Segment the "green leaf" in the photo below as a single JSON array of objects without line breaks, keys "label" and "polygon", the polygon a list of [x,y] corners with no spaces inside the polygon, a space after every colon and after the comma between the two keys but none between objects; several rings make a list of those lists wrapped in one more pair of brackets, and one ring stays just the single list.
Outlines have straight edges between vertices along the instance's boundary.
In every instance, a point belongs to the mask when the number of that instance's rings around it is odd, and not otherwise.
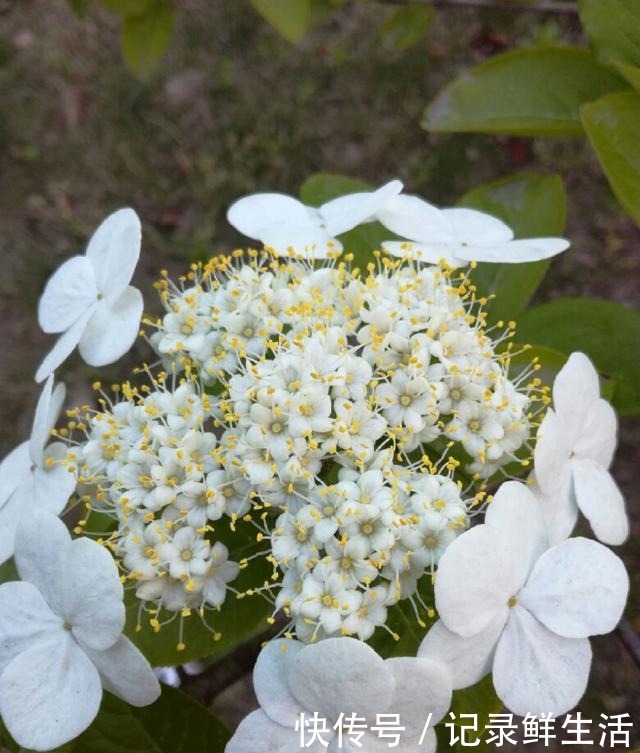
[{"label": "green leaf", "polygon": [[157,0],[98,0],[101,5],[110,11],[126,17],[144,14],[152,10]]},{"label": "green leaf", "polygon": [[[219,612],[206,612],[207,628],[194,609],[190,617],[185,617],[181,632],[179,615],[157,632],[150,626],[150,616],[142,613],[139,620],[140,602],[131,588],[126,595],[127,617],[125,633],[138,647],[153,666],[173,666],[206,657],[221,657],[266,631],[270,627],[266,619],[273,611],[273,606],[258,594],[238,599],[232,592],[228,592],[226,600]],[[235,533],[222,520],[215,527],[214,539],[225,544],[229,551],[229,558],[237,562],[265,547],[256,543],[256,529],[249,523],[238,521]],[[241,593],[248,589],[262,586],[271,576],[272,568],[263,557],[251,561],[231,585]],[[173,617],[172,613],[162,611],[157,618],[161,624]],[[182,651],[177,648],[180,642],[186,646]]]},{"label": "green leaf", "polygon": [[435,16],[434,8],[424,5],[407,5],[393,10],[387,18],[381,29],[381,37],[385,47],[400,50],[405,50],[418,43],[426,36]]},{"label": "green leaf", "polygon": [[[201,750],[210,753],[222,753],[231,735],[225,725],[206,708],[184,693],[168,686],[163,686],[161,697],[152,705],[140,708],[132,707],[114,696],[105,693],[98,716],[89,728],[77,738],[63,747],[55,749],[55,753],[194,753]],[[12,753],[29,753],[15,744],[0,727],[0,737]]]},{"label": "green leaf", "polygon": [[625,92],[602,98],[596,102],[584,106],[581,111],[582,119],[588,135],[616,197],[639,226],[640,224],[640,95],[634,92]]},{"label": "green leaf", "polygon": [[640,67],[623,64],[617,64],[616,68],[624,77],[633,88],[638,92],[640,92]]},{"label": "green leaf", "polygon": [[513,51],[499,55],[465,73],[442,90],[426,111],[421,125],[429,131],[486,133],[531,136],[578,136],[583,134],[579,111],[581,105],[611,92],[626,88],[623,81],[598,63],[588,51],[569,47],[551,47]]},{"label": "green leaf", "polygon": [[76,16],[80,18],[84,18],[86,16],[91,5],[92,0],[68,0],[70,6]]},{"label": "green leaf", "polygon": [[[481,186],[467,193],[458,201],[458,205],[480,210],[499,218],[508,224],[519,238],[552,236],[563,235],[566,218],[566,196],[562,179],[558,175],[546,176],[521,173]],[[489,302],[487,308],[489,321],[511,320],[524,310],[540,284],[550,264],[550,260],[519,264],[480,264],[470,273],[482,296],[495,295],[495,299]]]},{"label": "green leaf", "polygon": [[[300,195],[303,202],[312,206],[318,206],[334,198],[351,193],[372,190],[372,186],[368,183],[359,179],[333,174],[319,173],[309,177],[301,186]],[[393,235],[378,222],[371,222],[359,226],[339,237],[346,252],[354,255],[355,264],[362,268],[373,259],[372,251],[380,249],[382,241],[391,239]]]},{"label": "green leaf", "polygon": [[590,357],[601,374],[616,380],[612,403],[621,415],[640,415],[640,381],[637,376],[640,359],[640,313],[616,303],[595,299],[581,299],[563,298],[527,310],[518,321],[518,341],[551,348],[566,355],[576,351],[583,351]]},{"label": "green leaf", "polygon": [[123,53],[129,67],[136,76],[143,78],[147,76],[155,69],[170,43],[173,35],[175,24],[175,11],[169,0],[155,0],[152,6],[146,11],[139,15],[127,16],[123,23],[121,34],[121,42]]},{"label": "green leaf", "polygon": [[0,566],[0,583],[2,583],[10,581],[19,580],[20,578],[13,558],[11,558],[1,565]]},{"label": "green leaf", "polygon": [[250,0],[253,7],[289,42],[296,43],[304,36],[310,27],[311,19],[311,7],[310,0]]},{"label": "green leaf", "polygon": [[579,8],[580,18],[596,54],[603,62],[614,63],[626,63],[640,67],[640,3],[636,0],[579,0]]}]

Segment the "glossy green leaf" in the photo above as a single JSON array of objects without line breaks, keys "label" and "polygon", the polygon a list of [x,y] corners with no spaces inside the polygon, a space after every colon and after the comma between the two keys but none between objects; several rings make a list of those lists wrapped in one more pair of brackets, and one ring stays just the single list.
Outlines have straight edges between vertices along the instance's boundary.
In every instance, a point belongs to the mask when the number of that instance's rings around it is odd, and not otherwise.
[{"label": "glossy green leaf", "polygon": [[413,46],[424,39],[435,17],[435,12],[433,8],[425,5],[414,5],[410,4],[391,11],[381,29],[381,36],[384,46],[391,49],[404,50]]},{"label": "glossy green leaf", "polygon": [[[499,218],[511,226],[517,238],[556,236],[563,235],[566,218],[566,196],[562,179],[558,175],[546,176],[521,173],[481,186],[467,193],[458,201],[459,205],[480,210]],[[550,259],[545,261],[519,264],[480,264],[470,273],[482,296],[496,295],[487,306],[490,321],[509,320],[514,318],[525,309],[541,282],[550,264]]]},{"label": "glossy green leaf", "polygon": [[[556,376],[567,361],[568,355],[552,348],[537,345],[533,346],[527,344],[523,345],[517,342],[510,343],[511,350],[514,354],[509,362],[509,373],[512,379],[523,373],[525,370],[529,370],[534,363],[541,367],[535,372],[535,377],[539,378],[544,386],[551,387]],[[517,331],[517,335],[521,334]]]},{"label": "glossy green leaf", "polygon": [[579,110],[581,105],[613,91],[624,89],[626,84],[613,73],[599,64],[588,50],[565,47],[550,47],[514,51],[499,55],[468,71],[443,89],[425,111],[422,126],[429,131],[486,133],[530,136],[579,136],[583,133]]},{"label": "glossy green leaf", "polygon": [[144,14],[152,10],[157,0],[99,0],[99,3],[108,10],[123,16],[134,16]]},{"label": "glossy green leaf", "polygon": [[631,65],[640,66],[640,3],[636,0],[579,0],[579,8],[580,18],[596,54],[602,61],[612,63],[626,63]]},{"label": "glossy green leaf", "polygon": [[129,67],[136,76],[143,78],[149,75],[157,66],[168,47],[171,41],[175,26],[175,10],[169,0],[154,0],[153,6],[140,15],[127,16],[123,22],[121,36],[121,43],[124,56]]},{"label": "glossy green leaf", "polygon": [[[194,753],[202,751],[209,753],[222,753],[231,734],[225,725],[206,708],[184,693],[168,686],[163,686],[161,697],[152,705],[140,708],[132,707],[112,695],[105,693],[99,714],[91,726],[75,740],[60,748],[55,748],[55,753]],[[12,753],[31,753],[16,745],[10,738],[7,731],[0,727],[0,738]]]},{"label": "glossy green leaf", "polygon": [[[365,181],[345,176],[323,173],[310,176],[302,185],[300,191],[300,195],[303,202],[311,206],[318,206],[332,199],[349,193],[372,190],[373,186]],[[344,246],[345,252],[354,254],[354,264],[362,268],[373,259],[372,252],[381,248],[381,242],[391,239],[394,235],[377,222],[363,224],[338,237]]]},{"label": "glossy green leaf", "polygon": [[638,365],[640,361],[640,312],[613,302],[583,298],[577,299],[565,298],[555,300],[528,310],[518,319],[518,341],[548,347],[567,355],[575,351],[583,351],[591,358],[601,374],[614,379],[613,405],[621,415],[640,415],[640,381],[638,377]]},{"label": "glossy green leaf", "polygon": [[308,31],[311,21],[311,5],[310,0],[250,0],[253,6],[284,38],[293,43],[298,42]]},{"label": "glossy green leaf", "polygon": [[[206,626],[195,610],[183,620],[182,629],[179,615],[157,632],[150,625],[151,616],[140,611],[140,603],[131,588],[126,595],[127,619],[125,633],[136,644],[153,666],[172,666],[206,657],[221,657],[266,631],[270,627],[266,619],[273,611],[273,606],[258,594],[238,599],[233,592],[227,592],[226,600],[219,611],[206,611]],[[214,539],[225,544],[229,551],[229,558],[237,562],[266,547],[256,543],[256,529],[250,524],[239,521],[234,533],[226,521],[219,521],[215,527]],[[251,561],[232,584],[233,588],[242,593],[251,588],[261,587],[271,576],[272,568],[262,557]],[[161,624],[173,617],[172,613],[163,612],[157,617]],[[184,644],[184,650],[177,648],[180,643]]]},{"label": "glossy green leaf", "polygon": [[585,128],[611,186],[619,201],[636,222],[640,226],[640,95],[634,92],[626,92],[605,97],[593,103],[583,106],[581,113]]}]

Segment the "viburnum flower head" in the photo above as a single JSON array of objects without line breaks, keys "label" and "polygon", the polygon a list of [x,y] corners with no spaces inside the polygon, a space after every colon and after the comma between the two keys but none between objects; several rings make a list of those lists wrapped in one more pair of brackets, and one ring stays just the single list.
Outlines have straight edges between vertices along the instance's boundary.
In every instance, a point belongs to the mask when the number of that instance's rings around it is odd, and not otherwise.
[{"label": "viburnum flower head", "polygon": [[510,710],[518,715],[564,714],[578,703],[586,688],[591,662],[590,636],[608,633],[615,628],[623,612],[630,583],[623,562],[602,544],[583,538],[572,538],[548,549],[546,531],[539,502],[525,485],[511,480],[502,485],[488,508],[484,524],[472,528],[450,544],[440,559],[435,588],[436,608],[440,617],[420,646],[419,656],[438,659],[449,665],[454,689],[471,686],[491,671],[497,695]]},{"label": "viburnum flower head", "polygon": [[65,360],[77,346],[83,359],[91,366],[102,366],[115,362],[129,350],[138,334],[143,308],[142,294],[129,284],[140,256],[141,230],[139,218],[133,210],[126,208],[117,211],[106,218],[91,237],[84,255],[77,255],[66,261],[50,278],[39,302],[38,317],[40,326],[46,333],[63,333],[36,372],[36,381],[43,381]]},{"label": "viburnum flower head", "polygon": [[569,242],[561,238],[542,238],[515,240],[513,232],[506,224],[494,217],[476,210],[464,208],[451,208],[441,210],[416,196],[398,195],[385,204],[377,213],[377,219],[388,229],[397,235],[410,241],[387,241],[382,244],[384,249],[394,256],[412,256],[420,261],[436,264],[440,259],[455,267],[465,267],[470,261],[504,263],[518,263],[542,260],[556,255],[569,247]]},{"label": "viburnum flower head", "polygon": [[339,197],[323,204],[319,208],[307,206],[293,197],[278,193],[257,193],[239,199],[228,210],[227,216],[228,222],[244,235],[259,241],[282,256],[294,256],[319,259],[342,252],[342,244],[335,238],[363,223],[374,220],[376,215],[390,199],[400,193],[403,187],[400,181],[394,179],[375,191],[354,193]]},{"label": "viburnum flower head", "polygon": [[588,519],[597,538],[605,544],[616,545],[623,544],[629,534],[629,525],[623,496],[609,472],[617,442],[617,418],[614,410],[608,402],[601,398],[598,375],[593,365],[585,354],[578,352],[572,354],[555,379],[553,387],[553,408],[549,408],[539,428],[534,457],[536,481],[542,492],[540,496],[551,541],[560,541],[570,535],[575,526],[579,509]]},{"label": "viburnum flower head", "polygon": [[[374,725],[378,714],[399,714],[402,730],[402,753],[435,753],[436,736],[433,728],[448,710],[451,700],[451,685],[447,669],[432,660],[402,657],[383,660],[372,648],[357,640],[345,637],[328,639],[308,646],[293,640],[274,640],[263,649],[254,668],[254,688],[261,708],[245,718],[226,747],[226,753],[298,753],[302,734],[295,727],[301,723],[301,713],[307,721],[316,714],[326,721],[327,731],[322,736],[328,747],[317,740],[307,749],[315,752],[345,750],[354,753],[359,750],[376,753],[389,750],[388,740],[382,739],[369,729],[361,737],[359,746],[348,740],[348,719],[356,716],[369,727]],[[420,738],[431,713],[429,728],[420,745]],[[343,735],[341,744],[338,730],[342,714]]]},{"label": "viburnum flower head", "polygon": [[75,475],[64,464],[68,448],[58,441],[47,447],[51,432],[56,423],[65,398],[65,386],[59,383],[54,390],[52,374],[44,385],[37,404],[30,439],[16,447],[0,464],[0,565],[13,555],[15,532],[23,516],[30,515],[38,507],[57,515],[62,512],[76,485]]},{"label": "viburnum flower head", "polygon": [[22,522],[16,537],[15,561],[22,580],[0,584],[0,714],[11,735],[21,747],[39,751],[54,749],[77,737],[89,726],[98,713],[104,688],[134,706],[144,706],[153,703],[160,694],[159,684],[147,660],[122,633],[125,621],[122,586],[115,563],[107,550],[87,537],[72,540],[64,524],[51,513],[38,509]]}]

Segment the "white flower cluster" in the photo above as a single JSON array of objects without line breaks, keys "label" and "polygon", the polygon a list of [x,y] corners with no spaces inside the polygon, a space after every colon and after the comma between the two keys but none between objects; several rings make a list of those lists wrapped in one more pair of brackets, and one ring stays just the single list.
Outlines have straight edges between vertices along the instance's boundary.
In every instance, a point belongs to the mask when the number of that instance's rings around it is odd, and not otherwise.
[{"label": "white flower cluster", "polygon": [[[268,557],[283,579],[273,587],[276,610],[284,610],[303,640],[349,633],[366,640],[386,621],[388,607],[404,597],[420,602],[417,582],[425,572],[432,573],[448,543],[468,527],[470,499],[465,499],[461,482],[452,480],[459,463],[452,454],[457,449],[477,478],[486,478],[528,452],[530,392],[535,391],[535,380],[522,391],[507,377],[508,360],[498,355],[484,329],[481,305],[465,287],[466,280],[444,266],[429,267],[381,258],[363,276],[330,259],[317,267],[302,260],[278,261],[268,254],[250,252],[247,263],[241,256],[215,257],[204,268],[196,265],[178,288],[164,276],[159,286],[167,312],[150,338],[168,371],[184,374],[185,383],[176,391],[149,395],[138,405],[126,402],[93,419],[89,442],[82,450],[87,470],[107,475],[108,495],[123,525],[117,546],[124,565],[136,580],[138,597],[173,610],[217,603],[206,597],[210,523],[225,513],[234,517],[262,511],[258,539],[269,542]],[[101,434],[102,423],[119,436],[138,426],[122,445],[126,455],[113,467],[112,448]],[[188,406],[169,405],[189,395]]]},{"label": "white flower cluster", "polygon": [[211,412],[210,399],[187,381],[171,391],[160,387],[143,395],[124,384],[124,399],[104,411],[89,415],[83,427],[88,438],[76,450],[79,472],[79,487],[88,506],[111,513],[117,518],[118,528],[112,547],[136,587],[136,593],[140,599],[171,611],[219,607],[225,600],[227,585],[239,573],[239,565],[229,560],[226,546],[209,535],[213,530],[212,523],[225,515],[234,518],[249,511],[248,484],[238,474],[232,476],[221,465],[216,435],[205,428]]}]

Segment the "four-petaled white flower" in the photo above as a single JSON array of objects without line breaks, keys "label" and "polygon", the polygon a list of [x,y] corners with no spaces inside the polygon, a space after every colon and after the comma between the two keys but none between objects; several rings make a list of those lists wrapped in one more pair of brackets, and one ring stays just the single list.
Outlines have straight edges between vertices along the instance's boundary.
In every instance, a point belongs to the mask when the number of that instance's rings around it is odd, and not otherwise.
[{"label": "four-petaled white flower", "polygon": [[630,583],[622,561],[603,545],[588,539],[574,537],[548,549],[544,522],[538,501],[522,483],[505,482],[488,508],[484,524],[470,529],[450,544],[440,560],[435,587],[436,606],[440,617],[419,648],[419,656],[438,659],[449,664],[454,689],[473,685],[492,670],[495,689],[502,702],[517,715],[563,714],[576,705],[586,688],[592,656],[588,637],[612,631],[622,615]]},{"label": "four-petaled white flower", "polygon": [[67,446],[57,442],[47,446],[52,430],[56,423],[65,398],[65,388],[62,383],[53,388],[53,376],[50,376],[44,386],[37,404],[30,439],[13,450],[0,464],[0,565],[13,555],[15,533],[20,521],[25,514],[30,515],[35,508],[45,509],[57,515],[63,510],[76,485],[75,475],[61,462],[67,455]]},{"label": "four-petaled white flower", "polygon": [[[338,751],[340,742],[339,727],[343,721],[342,749],[353,753],[358,750],[376,753],[389,750],[389,742],[367,728],[359,742],[361,747],[349,742],[347,720],[355,714],[369,727],[375,725],[378,714],[398,714],[401,727],[401,748],[404,753],[433,753],[436,749],[436,736],[433,728],[448,710],[451,699],[451,686],[448,671],[437,662],[424,659],[401,657],[384,660],[369,646],[352,638],[332,638],[307,646],[295,641],[277,640],[268,644],[259,655],[254,671],[254,686],[261,708],[244,719],[225,749],[225,753],[269,753],[297,753],[300,749],[301,734],[295,727],[301,723],[301,713],[308,720],[315,715],[326,720],[327,732],[322,735],[329,748],[318,741],[307,749],[313,751]],[[430,724],[421,745],[420,740],[430,714]]]},{"label": "four-petaled white flower", "polygon": [[90,239],[85,254],[75,256],[65,262],[49,279],[39,302],[38,322],[45,333],[63,333],[37,370],[36,381],[43,381],[65,360],[77,346],[83,359],[91,366],[102,366],[115,362],[129,350],[137,336],[143,309],[143,300],[140,291],[129,285],[140,255],[141,231],[139,217],[129,208],[116,211],[104,220]]},{"label": "four-petaled white flower", "polygon": [[98,713],[104,688],[136,707],[154,703],[160,693],[159,685],[147,660],[122,633],[125,621],[122,586],[115,563],[108,551],[97,543],[86,538],[72,540],[64,524],[50,513],[38,509],[22,522],[16,537],[15,559],[22,581],[0,584],[0,714],[11,735],[22,747],[39,751],[55,748],[75,738],[87,728]]},{"label": "four-petaled white flower", "polygon": [[514,234],[506,224],[492,216],[472,209],[460,208],[439,209],[418,197],[407,195],[400,195],[393,198],[378,211],[377,218],[385,227],[397,235],[410,241],[386,241],[382,246],[391,254],[398,257],[411,256],[421,261],[436,264],[441,258],[454,267],[465,267],[470,261],[504,263],[518,263],[542,260],[556,255],[569,247],[569,242],[561,238],[541,238],[514,240]]},{"label": "four-petaled white flower", "polygon": [[239,199],[228,209],[227,220],[242,234],[259,241],[282,256],[293,256],[321,259],[342,250],[342,244],[335,238],[360,224],[372,221],[385,204],[402,190],[402,183],[394,179],[375,191],[353,193],[333,199],[317,208],[308,206],[290,196],[277,193],[257,193]]},{"label": "four-petaled white flower", "polygon": [[542,492],[540,498],[552,543],[569,537],[575,526],[579,508],[589,521],[597,538],[608,545],[621,545],[629,536],[629,525],[622,494],[608,471],[612,461],[617,441],[617,418],[614,410],[600,395],[598,375],[590,360],[583,353],[577,352],[572,354],[555,379],[553,387],[553,409],[549,408],[539,428],[534,458],[535,478]]}]

